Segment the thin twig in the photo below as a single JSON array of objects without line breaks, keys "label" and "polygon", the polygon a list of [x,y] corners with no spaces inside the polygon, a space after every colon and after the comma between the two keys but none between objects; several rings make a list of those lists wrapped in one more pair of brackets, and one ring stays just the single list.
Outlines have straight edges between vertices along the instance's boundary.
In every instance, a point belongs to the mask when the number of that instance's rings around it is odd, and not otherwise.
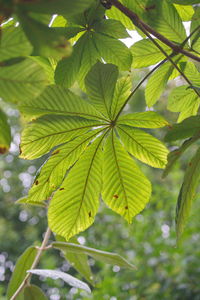
[{"label": "thin twig", "polygon": [[131,20],[134,24],[136,26],[140,29],[145,33],[144,30],[151,34],[157,38],[172,49],[175,53],[180,53],[197,61],[200,62],[200,57],[197,56],[182,48],[181,46],[174,43],[169,40],[161,34],[156,31],[151,27],[140,19],[139,16],[132,11],[126,7],[121,3],[117,0],[110,0],[110,2]]},{"label": "thin twig", "polygon": [[[48,248],[47,245],[48,242],[51,234],[51,232],[50,228],[47,228],[47,230],[44,236],[44,238],[41,247],[39,248],[36,256],[31,267],[31,269],[34,269],[38,264],[41,256],[43,252],[44,251]],[[10,299],[11,300],[15,300],[16,298],[23,289],[29,282],[31,278],[32,274],[30,273],[28,273],[21,284],[13,295]]]}]

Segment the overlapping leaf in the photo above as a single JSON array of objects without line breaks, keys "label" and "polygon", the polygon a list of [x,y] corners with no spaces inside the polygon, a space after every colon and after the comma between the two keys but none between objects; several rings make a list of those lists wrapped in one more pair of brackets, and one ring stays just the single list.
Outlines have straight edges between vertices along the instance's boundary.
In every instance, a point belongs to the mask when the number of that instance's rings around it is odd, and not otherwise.
[{"label": "overlapping leaf", "polygon": [[16,57],[26,56],[32,53],[32,47],[22,30],[18,27],[10,26],[9,27],[3,28],[1,34],[1,40],[0,55],[0,59],[1,63],[2,61]]},{"label": "overlapping leaf", "polygon": [[[117,38],[123,38],[127,36],[126,30],[120,22],[112,20],[103,20],[102,18],[98,19],[98,13],[102,16],[102,11],[99,12],[95,15],[92,11],[95,8],[91,8],[91,14],[89,9],[86,12],[86,21],[82,20],[79,16],[72,18],[73,24],[80,26],[80,23],[85,32],[78,40],[75,44],[73,53],[71,57],[66,58],[59,62],[55,72],[55,80],[57,84],[61,84],[69,87],[78,79],[83,86],[83,80],[90,69],[99,59],[103,58],[106,62],[115,64],[122,70],[127,70],[131,67],[132,57],[130,50]],[[114,23],[116,29],[111,30]]]},{"label": "overlapping leaf", "polygon": [[148,128],[160,128],[170,124],[162,117],[162,116],[157,113],[153,111],[146,111],[148,112],[138,113],[132,113],[125,115],[120,116],[118,119],[118,124],[128,125],[133,127]]},{"label": "overlapping leaf", "polygon": [[0,96],[3,100],[13,102],[15,103],[20,102],[27,100],[27,101],[34,98],[40,94],[48,83],[44,69],[38,64],[32,60],[27,58],[21,62],[14,64],[10,66],[0,67]]},{"label": "overlapping leaf", "polygon": [[[133,67],[135,68],[139,68],[146,67],[152,65],[153,65],[166,58],[165,57],[165,56],[151,40],[147,39],[143,39],[143,40],[137,42],[133,44],[133,45],[130,49],[133,56]],[[155,41],[163,48],[163,49],[168,55],[172,52],[170,48],[158,40]]]}]

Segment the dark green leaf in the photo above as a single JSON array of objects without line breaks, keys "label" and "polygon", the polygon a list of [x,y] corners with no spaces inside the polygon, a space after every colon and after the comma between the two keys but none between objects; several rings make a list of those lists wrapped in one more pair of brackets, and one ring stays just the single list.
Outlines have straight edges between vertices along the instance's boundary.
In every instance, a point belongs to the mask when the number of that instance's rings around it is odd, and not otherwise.
[{"label": "dark green leaf", "polygon": [[30,3],[32,2],[18,4],[19,8],[23,10],[26,9],[27,11],[31,11],[39,13],[48,14],[58,14],[63,15],[64,13],[68,16],[79,13],[86,9],[93,1],[94,0],[78,0],[74,1],[73,6],[71,0],[59,0],[55,1],[47,0],[41,0],[37,3]]},{"label": "dark green leaf", "polygon": [[43,292],[40,288],[36,286],[31,284],[32,285],[27,285],[24,290],[24,299],[31,300],[47,300],[47,298]]},{"label": "dark green leaf", "polygon": [[173,141],[183,139],[185,139],[197,134],[200,130],[200,116],[194,116],[184,120],[184,121],[178,124],[174,124],[169,130],[165,137],[165,141],[170,142],[168,141]]},{"label": "dark green leaf", "polygon": [[1,110],[0,111],[0,154],[2,154],[6,153],[9,149],[11,141],[11,131],[10,127],[8,123],[6,114]]},{"label": "dark green leaf", "polygon": [[14,270],[10,281],[8,286],[7,295],[8,299],[10,299],[12,295],[13,295],[20,285],[24,279],[27,274],[27,270],[29,270],[30,269],[37,254],[37,249],[34,247],[29,247],[29,248],[25,250],[25,252],[21,255],[17,261],[16,265]]},{"label": "dark green leaf", "polygon": [[177,239],[179,239],[183,231],[188,218],[190,214],[191,206],[192,208],[192,203],[196,195],[196,190],[199,184],[200,178],[200,148],[199,148],[194,156],[188,166],[185,174],[183,183],[179,196],[176,211],[176,225]]},{"label": "dark green leaf", "polygon": [[84,246],[71,243],[57,242],[53,242],[52,244],[54,248],[73,253],[75,253],[78,255],[83,254],[88,255],[92,257],[97,260],[101,261],[104,263],[106,263],[114,265],[118,265],[118,266],[131,269],[135,269],[135,266],[131,264],[125,259],[119,255],[115,253],[113,253],[107,252],[92,248],[86,247]]}]

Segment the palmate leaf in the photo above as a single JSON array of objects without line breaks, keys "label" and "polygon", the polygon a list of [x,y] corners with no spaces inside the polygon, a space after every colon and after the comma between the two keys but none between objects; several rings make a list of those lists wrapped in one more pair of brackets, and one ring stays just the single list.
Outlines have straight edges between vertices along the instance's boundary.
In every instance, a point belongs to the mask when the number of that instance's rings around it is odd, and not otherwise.
[{"label": "palmate leaf", "polygon": [[125,115],[123,115],[119,117],[117,122],[118,124],[127,125],[134,127],[147,128],[160,128],[170,124],[162,117],[162,116],[157,113],[153,111],[146,111],[148,112],[137,113],[133,113]]},{"label": "palmate leaf", "polygon": [[191,34],[196,28],[199,28],[191,37],[191,45],[193,49],[200,53],[200,11],[200,7],[196,7],[195,13],[194,13],[191,24],[190,29]]},{"label": "palmate leaf", "polygon": [[9,149],[11,141],[11,129],[8,123],[6,114],[1,110],[0,111],[0,154],[2,154],[6,153]]},{"label": "palmate leaf", "polygon": [[50,115],[45,115],[28,124],[24,130],[22,134],[21,141],[21,157],[25,159],[33,159],[38,157],[50,151],[53,147],[66,142],[90,130],[94,127],[102,126],[102,123],[94,120],[89,120],[78,117],[73,117]]},{"label": "palmate leaf", "polygon": [[[25,250],[25,251],[18,259],[10,281],[8,287],[7,293],[7,297],[9,300],[16,291],[24,279],[27,274],[27,270],[31,268],[33,262],[37,254],[37,250],[36,247],[30,247]],[[25,298],[22,297],[20,300]]]},{"label": "palmate leaf", "polygon": [[92,104],[94,104],[96,108],[102,112],[107,116],[110,117],[110,113],[112,100],[116,83],[118,76],[118,71],[117,67],[111,64],[107,64],[105,65],[99,62],[99,63],[95,64],[91,70],[88,74],[85,79],[85,82],[87,93],[91,100]]},{"label": "palmate leaf", "polygon": [[176,225],[177,239],[179,239],[183,231],[188,218],[190,214],[192,203],[196,194],[196,190],[199,184],[200,176],[200,149],[198,149],[195,155],[192,159],[187,168],[184,178],[182,187],[179,194],[177,206],[176,211]]},{"label": "palmate leaf", "polygon": [[20,27],[8,26],[10,27],[3,28],[1,34],[1,39],[0,56],[0,60],[1,62],[15,57],[18,57],[30,55],[32,51],[32,47],[22,30],[21,31]]},{"label": "palmate leaf", "polygon": [[166,164],[168,151],[166,147],[157,139],[151,135],[141,130],[132,128],[132,127],[120,125],[117,128],[118,132],[123,143],[127,151],[141,161],[156,168],[164,168]]},{"label": "palmate leaf", "polygon": [[116,136],[113,130],[107,139],[104,151],[103,176],[103,186],[102,197],[104,201],[110,208],[116,212],[121,215],[130,223],[132,222],[132,218],[142,210],[143,210],[146,204],[149,200],[151,193],[151,184],[144,175],[139,169],[124,149],[120,142]]},{"label": "palmate leaf", "polygon": [[55,85],[50,85],[36,98],[31,101],[24,102],[23,104],[19,106],[19,110],[26,115],[30,115],[31,117],[36,116],[40,116],[48,114],[61,115],[75,116],[79,116],[90,119],[105,119],[89,102],[84,100],[67,89],[63,87]]},{"label": "palmate leaf", "polygon": [[0,96],[3,100],[16,103],[32,99],[40,94],[45,87],[48,83],[48,80],[44,71],[42,67],[34,61],[28,58],[20,62],[10,66],[0,67]]},{"label": "palmate leaf", "polygon": [[82,289],[88,292],[92,292],[91,291],[88,285],[82,281],[66,273],[59,271],[55,270],[43,269],[32,269],[34,270],[29,270],[30,273],[33,274],[40,276],[49,277],[55,280],[57,279],[61,279],[68,284],[73,287]]},{"label": "palmate leaf", "polygon": [[191,21],[192,17],[194,13],[194,8],[191,6],[182,5],[174,4],[175,7],[178,12],[179,16],[181,17],[182,21]]},{"label": "palmate leaf", "polygon": [[130,37],[128,33],[125,28],[120,21],[109,19],[104,19],[97,22],[93,25],[96,32],[103,33],[106,35],[113,37],[117,39],[122,39]]},{"label": "palmate leaf", "polygon": [[169,130],[165,137],[165,141],[169,142],[177,140],[184,139],[191,137],[199,133],[200,131],[200,117],[199,115],[197,116],[193,116],[186,119],[180,123],[178,124],[174,124]]},{"label": "palmate leaf", "polygon": [[[165,56],[151,40],[147,39],[143,39],[133,44],[130,49],[133,56],[133,68],[138,68],[147,67],[155,64],[164,59],[165,59]],[[172,52],[170,48],[157,39],[156,41],[163,49],[168,55]]]},{"label": "palmate leaf", "polygon": [[84,134],[77,138],[63,145],[58,147],[55,151],[53,151],[49,159],[45,163],[42,167],[38,174],[37,174],[32,187],[29,191],[28,195],[23,201],[23,203],[27,203],[29,204],[41,202],[48,199],[51,196],[52,192],[59,188],[65,176],[67,171],[79,158],[81,154],[85,149],[89,142],[98,134],[103,130],[92,130],[91,132]]},{"label": "palmate leaf", "polygon": [[[117,21],[117,30],[112,30],[111,25],[116,21],[110,20],[95,19],[94,16],[87,21],[87,16],[90,12],[90,10],[85,12],[86,14],[86,19],[87,23],[81,22],[84,27],[82,28],[85,32],[78,40],[73,47],[74,51],[71,57],[63,59],[58,64],[55,73],[55,80],[57,84],[61,84],[69,87],[77,80],[80,82],[81,86],[84,86],[84,78],[91,68],[96,62],[102,58],[107,62],[116,64],[121,70],[128,70],[131,66],[132,60],[132,56],[130,50],[120,41],[114,37],[119,36],[124,37],[126,32],[124,27],[119,23]],[[75,18],[73,25],[80,22],[79,17]],[[89,26],[90,30],[87,30]]]},{"label": "palmate leaf", "polygon": [[53,197],[50,203],[48,214],[49,225],[54,232],[66,238],[66,240],[89,227],[93,222],[99,206],[99,197],[101,189],[102,156],[102,141],[104,135],[97,138],[96,141],[91,144],[72,169],[67,177],[64,181],[59,190]]},{"label": "palmate leaf", "polygon": [[71,253],[73,253],[79,255],[84,254],[90,256],[95,259],[103,262],[104,263],[112,264],[113,265],[117,265],[121,267],[132,269],[135,269],[135,266],[131,264],[125,259],[119,255],[115,253],[113,253],[102,251],[97,249],[91,248],[85,246],[79,245],[72,243],[57,242],[53,242],[52,245],[54,248]]}]

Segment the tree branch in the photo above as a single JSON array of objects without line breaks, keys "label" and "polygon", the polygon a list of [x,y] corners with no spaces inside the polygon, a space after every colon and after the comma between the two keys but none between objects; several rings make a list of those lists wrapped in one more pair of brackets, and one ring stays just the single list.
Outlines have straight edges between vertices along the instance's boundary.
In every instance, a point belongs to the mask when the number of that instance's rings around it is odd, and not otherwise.
[{"label": "tree branch", "polygon": [[[41,256],[43,252],[43,251],[47,249],[47,247],[46,247],[50,237],[51,233],[51,232],[50,228],[47,228],[47,230],[44,236],[44,238],[42,244],[40,248],[38,248],[38,251],[36,256],[31,267],[31,269],[34,269],[38,264]],[[32,275],[31,273],[28,273],[21,284],[13,295],[10,299],[11,300],[15,300],[16,298],[23,289],[29,282]]]},{"label": "tree branch", "polygon": [[197,56],[184,49],[180,46],[172,42],[165,37],[161,34],[156,31],[151,27],[140,19],[139,16],[132,11],[126,7],[121,3],[117,0],[110,0],[110,2],[131,20],[135,26],[137,26],[140,30],[146,34],[145,32],[146,31],[151,34],[157,38],[172,49],[174,53],[181,53],[188,57],[189,57],[199,62],[200,62],[200,57]]}]

